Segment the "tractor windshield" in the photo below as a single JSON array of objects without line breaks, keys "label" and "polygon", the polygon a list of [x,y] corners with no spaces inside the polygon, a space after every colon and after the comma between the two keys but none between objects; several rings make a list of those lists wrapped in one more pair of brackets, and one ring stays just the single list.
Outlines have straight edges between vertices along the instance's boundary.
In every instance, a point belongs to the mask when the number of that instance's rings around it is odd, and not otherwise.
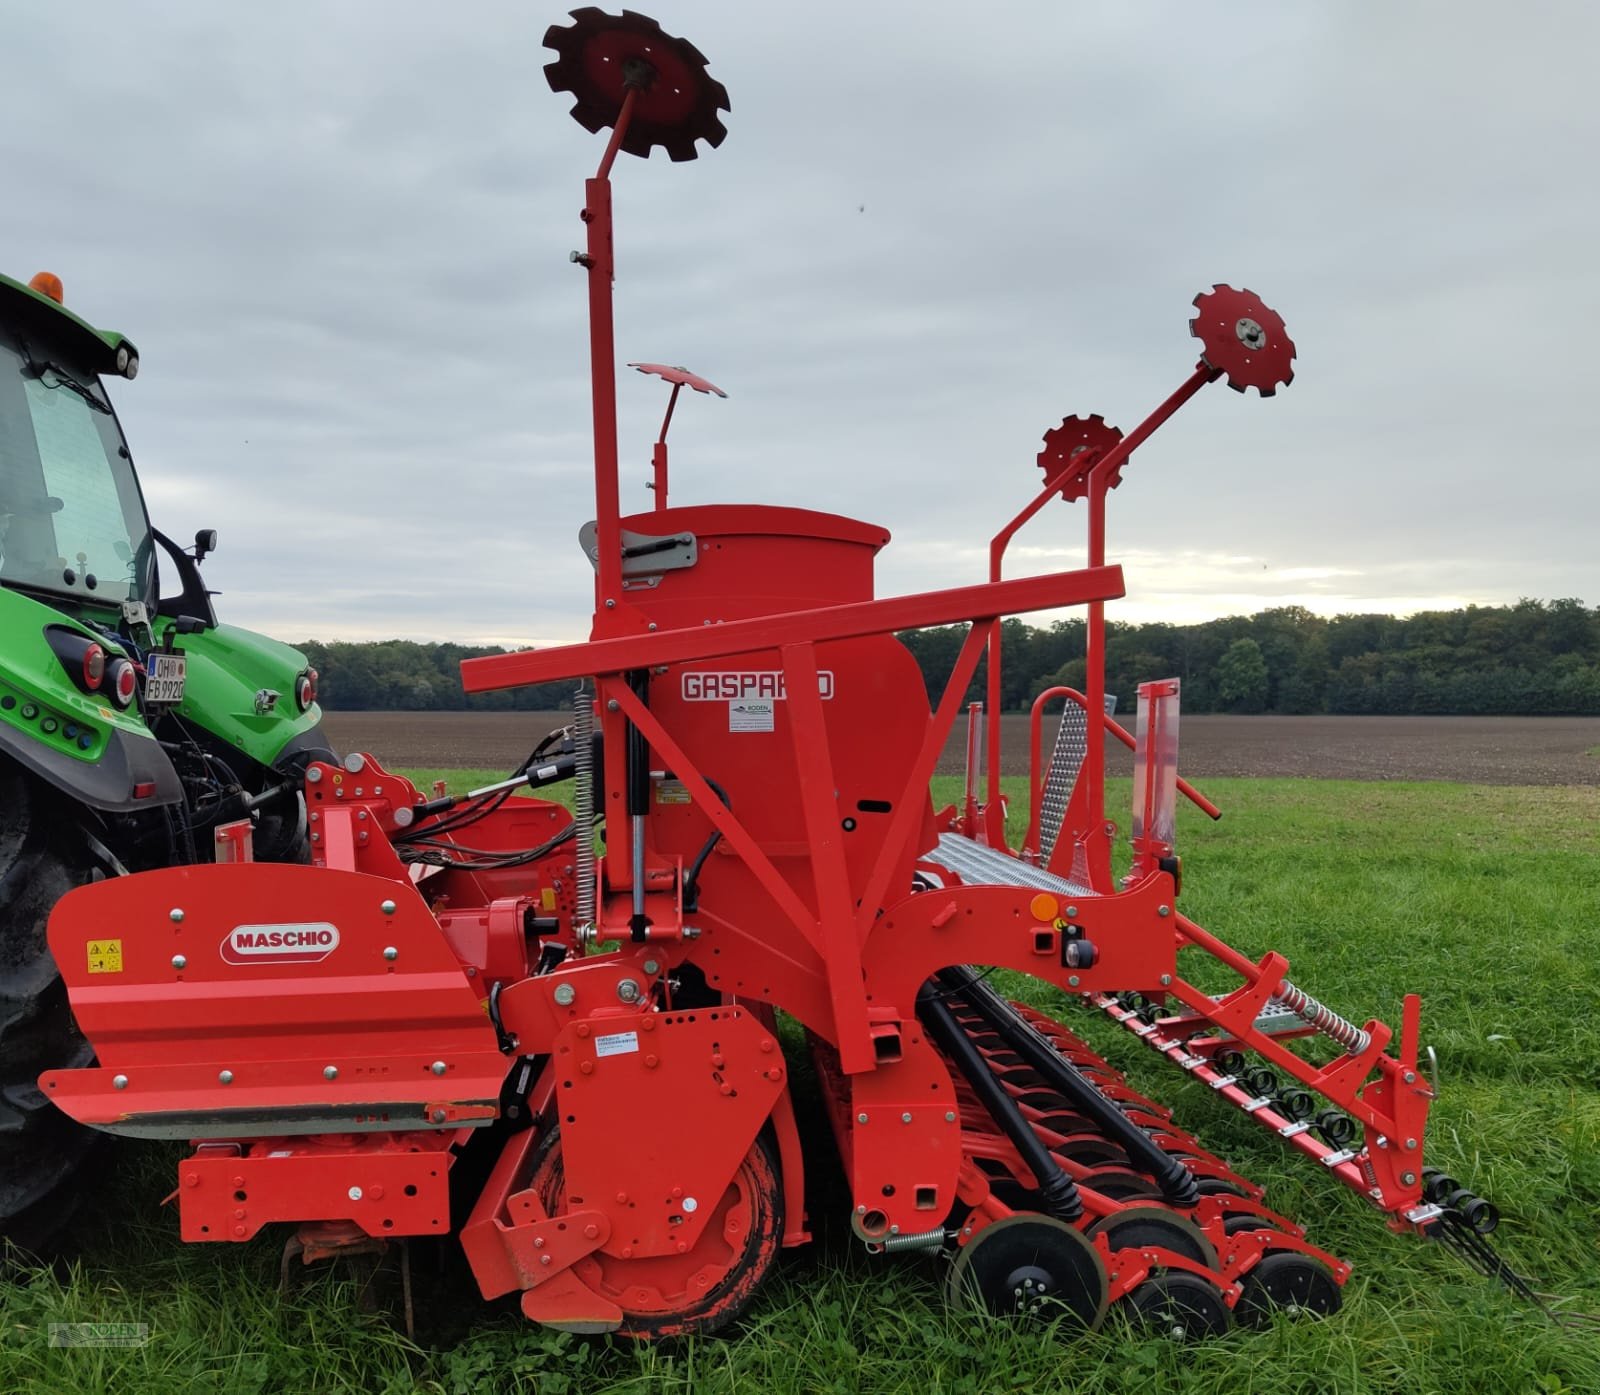
[{"label": "tractor windshield", "polygon": [[20,337],[0,328],[0,582],[112,605],[131,599],[151,600],[154,580],[153,544],[141,494],[117,423],[96,376],[84,372],[42,340]]}]

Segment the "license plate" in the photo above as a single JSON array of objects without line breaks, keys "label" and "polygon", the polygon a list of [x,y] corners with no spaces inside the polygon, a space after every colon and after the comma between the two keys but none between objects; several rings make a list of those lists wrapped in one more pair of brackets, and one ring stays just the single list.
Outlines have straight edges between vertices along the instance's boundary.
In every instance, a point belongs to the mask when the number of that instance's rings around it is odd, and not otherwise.
[{"label": "license plate", "polygon": [[158,652],[150,655],[145,695],[147,703],[163,705],[176,705],[182,701],[186,677],[186,657],[180,654]]}]

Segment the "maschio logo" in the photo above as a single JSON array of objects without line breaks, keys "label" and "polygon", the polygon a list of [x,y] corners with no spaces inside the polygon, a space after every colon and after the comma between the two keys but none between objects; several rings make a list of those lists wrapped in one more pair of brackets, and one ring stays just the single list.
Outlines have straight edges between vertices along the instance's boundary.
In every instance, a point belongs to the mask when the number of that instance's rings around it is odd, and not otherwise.
[{"label": "maschio logo", "polygon": [[231,930],[220,944],[221,957],[228,963],[239,965],[282,963],[315,963],[327,958],[340,943],[339,930],[332,923],[312,923],[240,925]]},{"label": "maschio logo", "polygon": [[[757,671],[683,672],[682,677],[682,698],[686,701],[713,701],[764,698],[778,700],[786,699],[785,676],[781,670]],[[820,697],[825,701],[834,697],[834,673],[823,669],[818,673]]]}]

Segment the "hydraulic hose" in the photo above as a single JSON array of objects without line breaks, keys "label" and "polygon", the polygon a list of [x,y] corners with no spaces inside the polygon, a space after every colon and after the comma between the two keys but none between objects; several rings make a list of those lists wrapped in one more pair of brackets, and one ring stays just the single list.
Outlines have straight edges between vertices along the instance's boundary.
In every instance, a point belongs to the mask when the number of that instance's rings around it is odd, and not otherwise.
[{"label": "hydraulic hose", "polygon": [[917,1015],[926,1029],[966,1079],[993,1120],[1009,1138],[1038,1183],[1044,1213],[1071,1223],[1083,1214],[1083,1204],[1076,1187],[1039,1138],[954,1017],[939,991],[930,983],[923,986],[917,997]]},{"label": "hydraulic hose", "polygon": [[1195,1178],[1106,1097],[968,966],[955,966],[938,974],[939,981],[987,1022],[1022,1059],[1127,1153],[1135,1166],[1153,1176],[1170,1205],[1187,1208],[1198,1204],[1199,1194]]}]

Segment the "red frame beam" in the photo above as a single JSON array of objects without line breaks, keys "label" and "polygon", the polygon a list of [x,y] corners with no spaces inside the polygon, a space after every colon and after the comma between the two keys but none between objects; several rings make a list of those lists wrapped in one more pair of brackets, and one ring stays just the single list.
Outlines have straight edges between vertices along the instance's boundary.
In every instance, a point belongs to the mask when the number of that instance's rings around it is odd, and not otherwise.
[{"label": "red frame beam", "polygon": [[718,625],[596,640],[585,644],[462,660],[461,668],[464,691],[481,692],[781,648],[791,644],[817,643],[1070,606],[1119,598],[1126,594],[1121,566],[1107,565],[1041,576],[731,621]]}]

